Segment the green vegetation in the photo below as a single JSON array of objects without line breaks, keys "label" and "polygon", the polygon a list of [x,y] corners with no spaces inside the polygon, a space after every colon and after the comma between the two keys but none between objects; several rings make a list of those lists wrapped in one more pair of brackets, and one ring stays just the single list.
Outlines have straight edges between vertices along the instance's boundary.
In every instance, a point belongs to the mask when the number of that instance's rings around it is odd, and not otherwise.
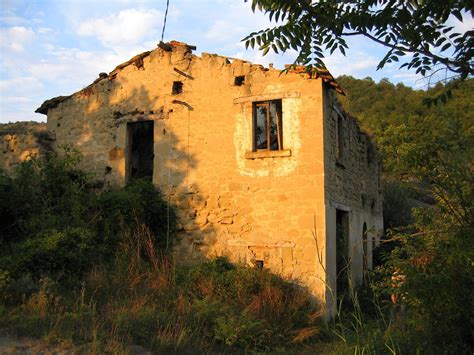
[{"label": "green vegetation", "polygon": [[[88,175],[75,168],[81,157],[67,148],[62,158],[52,155],[44,161],[31,160],[20,166],[14,177],[0,176],[0,329],[19,335],[33,336],[87,353],[128,353],[137,345],[159,353],[275,353],[473,353],[474,277],[472,269],[474,257],[474,168],[473,79],[454,84],[452,100],[429,108],[422,104],[423,97],[437,95],[446,88],[439,85],[426,93],[382,80],[379,84],[370,79],[359,80],[342,76],[339,81],[348,94],[342,101],[347,111],[357,116],[364,128],[372,134],[383,162],[384,210],[387,233],[376,253],[377,268],[366,276],[365,286],[350,289],[352,304],[339,307],[335,319],[325,325],[321,319],[322,309],[303,289],[268,272],[231,264],[222,257],[195,265],[176,264],[167,248],[168,207],[152,183],[137,180],[121,190],[107,191]],[[171,212],[171,237],[175,217]]]},{"label": "green vegetation", "polygon": [[472,113],[474,109],[474,79],[452,84],[455,88],[452,99],[443,104],[428,108],[422,104],[422,98],[437,95],[445,89],[441,84],[425,92],[415,90],[383,80],[377,84],[370,78],[359,80],[349,77],[342,77],[338,80],[347,92],[347,97],[342,99],[346,109],[357,117],[363,126],[371,133],[378,147],[384,163],[384,215],[386,227],[390,227],[378,253],[384,264],[375,270],[372,288],[378,301],[396,299],[397,322],[389,327],[391,334],[403,333],[397,345],[412,344],[404,351],[440,352],[455,353],[472,352],[473,346],[474,322],[472,316],[474,312],[474,276],[472,268],[474,260],[474,125]]},{"label": "green vegetation", "polygon": [[380,0],[364,0],[343,2],[338,0],[315,1],[299,0],[252,0],[252,11],[258,9],[277,22],[275,26],[251,34],[244,39],[246,46],[257,47],[265,54],[271,49],[276,53],[292,50],[299,51],[295,64],[305,64],[310,70],[312,65],[325,67],[323,60],[325,51],[332,53],[337,50],[344,54],[347,47],[346,39],[357,35],[385,47],[388,51],[376,68],[383,68],[386,64],[402,61],[400,68],[406,67],[424,76],[433,71],[441,71],[452,72],[463,80],[474,74],[473,61],[473,31],[460,31],[452,25],[453,18],[463,22],[463,13],[472,15],[472,2],[465,0],[430,1]]},{"label": "green vegetation", "polygon": [[160,194],[152,184],[137,180],[123,190],[98,193],[99,184],[93,181],[92,177],[74,167],[81,161],[78,153],[66,147],[65,157],[61,158],[53,154],[43,161],[33,159],[19,166],[14,178],[4,174],[0,175],[0,239],[2,246],[0,253],[0,269],[16,279],[26,276],[36,279],[46,276],[56,279],[80,278],[97,260],[110,258],[116,249],[121,233],[133,230],[140,225],[146,225],[155,235],[160,245],[166,244],[167,208]]},{"label": "green vegetation", "polygon": [[[13,178],[2,175],[0,179],[1,222],[0,279],[0,328],[16,335],[33,336],[87,353],[128,353],[136,345],[161,353],[195,353],[196,349],[207,352],[282,351],[294,343],[298,345],[319,336],[324,327],[321,323],[321,309],[311,296],[298,286],[267,272],[230,264],[225,258],[219,258],[196,265],[177,265],[166,250],[167,206],[154,186],[149,182],[139,180],[118,191],[102,191],[92,178],[75,168],[80,158],[73,150],[67,150],[64,157],[50,156],[44,162],[33,160],[22,164]],[[171,226],[175,220],[171,212]]]}]

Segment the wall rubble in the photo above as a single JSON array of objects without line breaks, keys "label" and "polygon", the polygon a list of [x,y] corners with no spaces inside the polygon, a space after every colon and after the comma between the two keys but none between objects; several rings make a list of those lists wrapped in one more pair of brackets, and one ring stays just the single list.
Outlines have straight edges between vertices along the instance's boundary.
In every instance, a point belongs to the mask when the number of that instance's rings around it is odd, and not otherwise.
[{"label": "wall rubble", "polygon": [[18,123],[0,124],[0,169],[12,174],[15,167],[22,162],[29,159],[34,156],[40,158],[48,152],[52,150],[53,140],[53,136],[47,131],[47,127],[45,123],[29,122],[16,122]]}]

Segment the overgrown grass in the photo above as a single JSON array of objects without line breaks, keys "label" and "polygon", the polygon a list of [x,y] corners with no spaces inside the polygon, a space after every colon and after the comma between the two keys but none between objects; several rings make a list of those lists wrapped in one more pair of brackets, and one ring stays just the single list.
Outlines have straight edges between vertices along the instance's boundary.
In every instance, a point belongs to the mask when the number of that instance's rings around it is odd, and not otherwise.
[{"label": "overgrown grass", "polygon": [[81,157],[73,150],[67,148],[62,156],[52,155],[43,160],[31,160],[21,165],[14,176],[0,175],[0,243],[0,294],[1,308],[0,327],[18,335],[25,335],[72,346],[81,351],[97,353],[127,353],[135,344],[158,352],[195,353],[196,349],[209,352],[219,351],[262,352],[289,349],[289,344],[301,344],[316,338],[321,330],[321,310],[316,301],[303,289],[268,272],[231,264],[223,257],[197,265],[177,264],[165,247],[168,243],[168,225],[173,233],[174,215],[153,184],[145,181],[134,181],[123,189],[105,192],[89,175],[75,168]]},{"label": "overgrown grass", "polygon": [[[472,266],[473,255],[472,228],[458,228],[449,222],[450,214],[435,214],[435,209],[427,210],[408,229],[412,235],[395,232],[391,236],[396,241],[366,286],[357,289],[350,287],[350,303],[338,308],[336,318],[327,324],[322,322],[323,309],[306,290],[269,272],[232,264],[222,257],[196,265],[178,264],[164,247],[168,244],[168,225],[173,230],[173,209],[164,202],[159,191],[150,182],[136,181],[121,190],[104,191],[86,174],[74,168],[79,158],[73,151],[66,151],[65,157],[51,156],[44,161],[33,160],[22,164],[13,178],[0,173],[0,329],[14,334],[40,338],[85,353],[136,353],[136,345],[157,353],[330,353],[354,354],[383,353],[473,353],[472,309],[474,308]],[[402,282],[394,282],[394,274],[403,275]],[[399,299],[395,306],[389,302],[393,294]]]},{"label": "overgrown grass", "polygon": [[323,327],[321,321],[321,309],[304,290],[264,270],[257,270],[230,264],[224,257],[193,266],[179,266],[157,249],[154,237],[146,227],[140,227],[122,238],[118,252],[112,263],[99,265],[87,274],[80,288],[70,291],[62,289],[61,285],[47,278],[40,280],[40,289],[3,311],[0,326],[16,334],[40,337],[52,342],[68,344],[86,352],[128,352],[131,345],[139,345],[155,352],[170,353],[221,352],[261,352],[288,351],[292,347],[315,339]]}]

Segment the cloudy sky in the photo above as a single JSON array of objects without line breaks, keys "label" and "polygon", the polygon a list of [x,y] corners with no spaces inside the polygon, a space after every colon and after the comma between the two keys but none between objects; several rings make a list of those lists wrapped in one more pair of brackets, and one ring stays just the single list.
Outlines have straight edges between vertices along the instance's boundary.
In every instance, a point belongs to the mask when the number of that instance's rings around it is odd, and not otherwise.
[{"label": "cloudy sky", "polygon": [[[0,0],[0,123],[21,120],[45,121],[46,116],[34,113],[44,100],[61,95],[68,95],[88,85],[102,72],[110,72],[117,65],[146,50],[154,49],[160,39],[166,0]],[[165,36],[165,41],[174,39],[198,46],[196,53],[207,52],[241,58],[266,65],[273,63],[279,69],[296,58],[295,52],[283,55],[269,54],[263,58],[257,51],[245,50],[241,39],[251,32],[268,27],[269,23],[263,14],[251,12],[250,5],[242,0],[171,0]],[[378,61],[383,57],[384,49],[363,39],[352,39],[347,57],[337,54],[327,58],[326,65],[334,76],[346,74],[361,78],[371,76],[377,81],[386,76],[393,82],[401,82],[414,87],[421,87],[425,84],[411,72],[397,70],[397,66],[390,66],[380,71],[375,70]],[[472,27],[471,22],[457,25]]]}]

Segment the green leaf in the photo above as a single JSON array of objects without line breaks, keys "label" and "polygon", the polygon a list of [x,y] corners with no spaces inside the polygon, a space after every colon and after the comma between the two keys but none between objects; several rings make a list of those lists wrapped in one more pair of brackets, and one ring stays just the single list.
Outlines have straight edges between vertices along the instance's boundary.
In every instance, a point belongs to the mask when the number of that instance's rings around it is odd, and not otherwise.
[{"label": "green leaf", "polygon": [[463,22],[463,18],[461,12],[458,10],[453,10],[452,13],[460,22]]},{"label": "green leaf", "polygon": [[452,46],[450,45],[452,44],[448,43],[446,44],[442,47],[440,51],[442,52],[446,50]]},{"label": "green leaf", "polygon": [[277,45],[279,49],[283,52],[285,49],[285,47],[281,41],[281,40],[278,39],[276,42]]}]

